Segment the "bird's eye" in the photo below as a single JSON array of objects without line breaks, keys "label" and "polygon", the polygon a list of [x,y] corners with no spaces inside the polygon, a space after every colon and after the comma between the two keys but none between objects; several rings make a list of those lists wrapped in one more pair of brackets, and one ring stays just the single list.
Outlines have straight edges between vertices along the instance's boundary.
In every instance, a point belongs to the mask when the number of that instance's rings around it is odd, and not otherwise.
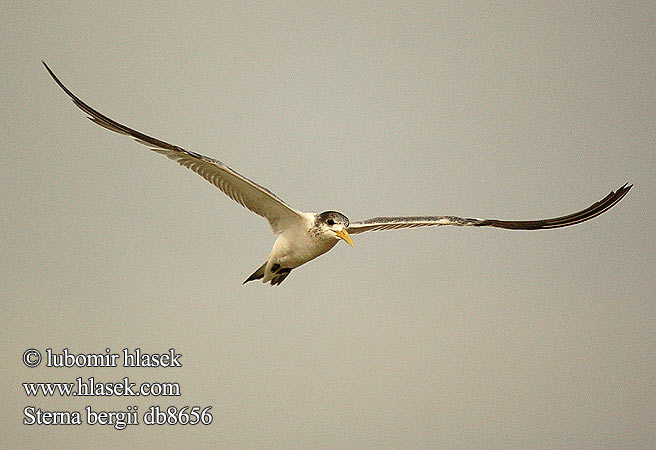
[{"label": "bird's eye", "polygon": [[331,226],[335,224],[334,220],[332,219],[328,219],[327,222],[328,225]]}]

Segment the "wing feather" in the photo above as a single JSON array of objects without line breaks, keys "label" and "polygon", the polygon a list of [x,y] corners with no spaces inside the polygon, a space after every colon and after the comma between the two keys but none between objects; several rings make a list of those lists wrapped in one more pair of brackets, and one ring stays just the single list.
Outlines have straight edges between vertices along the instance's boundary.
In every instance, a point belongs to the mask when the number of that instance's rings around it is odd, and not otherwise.
[{"label": "wing feather", "polygon": [[253,212],[267,219],[273,231],[279,233],[303,219],[303,213],[293,208],[270,191],[235,171],[220,161],[184,149],[152,137],[130,128],[115,121],[97,111],[85,103],[76,96],[61,82],[47,65],[43,62],[48,73],[72,100],[76,106],[89,115],[89,119],[95,123],[111,131],[132,137],[138,142],[149,147],[153,151],[163,155],[183,166],[195,172],[217,187],[234,201]]},{"label": "wing feather", "polygon": [[356,234],[371,231],[379,231],[395,229],[450,225],[457,226],[471,226],[480,227],[485,226],[509,229],[532,230],[558,228],[577,224],[591,219],[607,211],[619,202],[631,189],[632,185],[625,184],[616,191],[612,191],[605,198],[585,209],[571,214],[555,218],[525,221],[509,221],[493,219],[486,219],[464,218],[453,216],[417,216],[395,217],[378,217],[357,222],[352,222],[347,229],[349,234]]}]

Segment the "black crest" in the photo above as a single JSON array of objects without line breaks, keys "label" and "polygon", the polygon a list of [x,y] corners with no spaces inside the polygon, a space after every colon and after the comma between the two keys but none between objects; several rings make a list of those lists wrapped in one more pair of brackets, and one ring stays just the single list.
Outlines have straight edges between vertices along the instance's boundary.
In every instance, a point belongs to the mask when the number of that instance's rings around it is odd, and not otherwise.
[{"label": "black crest", "polygon": [[316,223],[324,223],[330,226],[337,224],[342,224],[346,227],[348,227],[350,222],[348,218],[344,215],[336,211],[326,211],[317,215]]}]

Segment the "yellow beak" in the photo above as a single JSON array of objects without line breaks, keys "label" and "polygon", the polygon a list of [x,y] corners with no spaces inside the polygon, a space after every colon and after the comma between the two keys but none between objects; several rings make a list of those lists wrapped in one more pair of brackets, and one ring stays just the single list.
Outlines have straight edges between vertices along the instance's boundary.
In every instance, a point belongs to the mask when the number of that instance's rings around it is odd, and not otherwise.
[{"label": "yellow beak", "polygon": [[334,231],[336,235],[340,238],[344,240],[352,247],[354,247],[354,245],[352,241],[350,236],[346,230],[346,229],[341,230],[343,231]]}]

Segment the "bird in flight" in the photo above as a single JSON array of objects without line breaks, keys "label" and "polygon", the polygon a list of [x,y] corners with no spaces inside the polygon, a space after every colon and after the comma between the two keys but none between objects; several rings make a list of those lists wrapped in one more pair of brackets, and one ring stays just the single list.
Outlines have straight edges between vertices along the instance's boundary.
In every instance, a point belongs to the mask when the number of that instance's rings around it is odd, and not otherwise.
[{"label": "bird in flight", "polygon": [[626,184],[584,210],[556,218],[523,221],[467,218],[451,216],[427,216],[377,217],[352,223],[344,214],[334,211],[327,211],[320,213],[306,213],[293,208],[270,191],[245,177],[218,160],[195,153],[152,137],[118,123],[89,106],[72,93],[56,76],[44,61],[43,64],[52,78],[72,100],[76,106],[86,113],[93,122],[114,132],[133,137],[138,142],[195,172],[217,187],[229,197],[244,207],[268,220],[273,233],[278,235],[268,258],[244,283],[260,279],[265,283],[270,282],[272,286],[281,284],[292,270],[325,253],[342,240],[353,246],[351,236],[363,232],[445,225],[502,228],[516,230],[533,230],[565,227],[589,220],[607,211],[621,200],[633,186]]}]

